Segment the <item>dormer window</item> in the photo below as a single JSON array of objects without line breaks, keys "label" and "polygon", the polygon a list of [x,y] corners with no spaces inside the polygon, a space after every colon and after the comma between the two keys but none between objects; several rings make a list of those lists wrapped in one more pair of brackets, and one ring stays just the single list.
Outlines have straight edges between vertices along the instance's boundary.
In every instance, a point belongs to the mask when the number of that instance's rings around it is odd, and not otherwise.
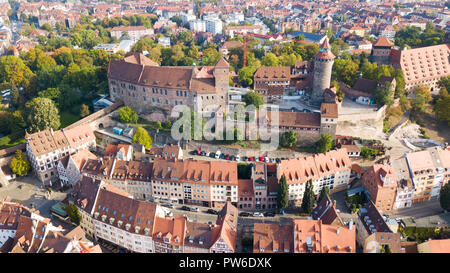
[{"label": "dormer window", "polygon": [[135,228],[135,233],[139,233],[140,229],[139,225],[138,227],[137,225]]},{"label": "dormer window", "polygon": [[111,225],[112,225],[115,219],[114,218],[110,218],[109,220]]},{"label": "dormer window", "polygon": [[105,221],[107,216],[106,215],[102,215],[102,221]]},{"label": "dormer window", "polygon": [[125,225],[126,230],[128,231],[130,229],[131,225],[131,223],[130,225],[129,223]]},{"label": "dormer window", "polygon": [[118,227],[120,228],[123,222],[120,220],[117,222]]},{"label": "dormer window", "polygon": [[94,215],[95,218],[97,219],[99,215],[99,212],[95,212]]}]

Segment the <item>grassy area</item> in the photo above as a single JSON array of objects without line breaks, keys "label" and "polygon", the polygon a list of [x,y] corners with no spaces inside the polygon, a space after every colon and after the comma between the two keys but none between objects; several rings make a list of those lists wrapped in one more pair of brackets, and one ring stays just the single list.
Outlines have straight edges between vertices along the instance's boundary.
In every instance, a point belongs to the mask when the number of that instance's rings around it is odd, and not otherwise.
[{"label": "grassy area", "polygon": [[423,132],[421,132],[424,136],[436,141],[438,141],[442,143],[446,142],[450,142],[450,132],[448,124],[438,121],[436,117],[432,111],[432,105],[428,104],[425,109],[425,112],[420,113],[412,111],[411,114],[410,120],[415,123],[422,127]]},{"label": "grassy area", "polygon": [[61,112],[60,115],[61,128],[64,128],[72,124],[80,119],[80,116],[72,114],[71,112],[67,111],[63,112]]},{"label": "grassy area", "polygon": [[11,147],[25,142],[24,135],[24,133],[22,132],[17,132],[0,138],[0,149],[3,149]]},{"label": "grassy area", "polygon": [[404,228],[400,227],[399,230],[404,238],[407,238],[408,241],[416,241],[417,243],[421,243],[428,240],[429,239],[445,239],[450,237],[450,232],[441,231],[441,230],[433,228],[419,227],[408,227]]},{"label": "grassy area", "polygon": [[388,131],[400,121],[403,115],[403,110],[402,112],[401,106],[396,106],[398,107],[393,107],[389,108],[388,112],[384,121],[384,125],[383,132],[387,133]]},{"label": "grassy area", "polygon": [[308,153],[315,154],[316,152],[316,146],[314,145],[310,145],[312,146],[305,146],[297,147],[296,150],[298,152],[304,153]]}]

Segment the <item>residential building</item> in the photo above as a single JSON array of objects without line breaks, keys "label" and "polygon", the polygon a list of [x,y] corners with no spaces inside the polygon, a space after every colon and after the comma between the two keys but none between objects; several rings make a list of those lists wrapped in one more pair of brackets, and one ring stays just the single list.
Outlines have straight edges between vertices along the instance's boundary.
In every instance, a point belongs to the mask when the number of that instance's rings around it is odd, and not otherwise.
[{"label": "residential building", "polygon": [[327,186],[330,190],[330,192],[336,192],[347,189],[350,179],[351,163],[345,148],[324,153],[302,158],[298,158],[285,160],[281,160],[281,163],[277,164],[277,179],[280,179],[283,174],[286,177],[289,188],[289,200],[291,205],[299,206],[303,197],[306,183],[308,180],[312,180],[315,195],[319,194],[323,187]]},{"label": "residential building", "polygon": [[368,169],[362,176],[362,185],[371,200],[380,211],[392,211],[394,203],[396,198],[397,182],[392,166],[388,165],[379,164],[375,164]]},{"label": "residential building", "polygon": [[206,31],[215,35],[216,34],[222,34],[223,28],[223,24],[221,20],[219,19],[207,19],[205,20],[206,26],[205,24]]},{"label": "residential building", "polygon": [[150,35],[154,34],[154,33],[153,29],[149,29],[144,26],[118,26],[111,29],[111,37],[114,37],[120,40],[125,33],[127,37],[135,42],[141,39],[143,36]]},{"label": "residential building", "polygon": [[392,168],[393,167],[397,182],[397,192],[393,209],[399,209],[404,208],[411,207],[415,190],[413,182],[410,176],[407,162],[405,156],[391,161]]},{"label": "residential building", "polygon": [[330,225],[340,226],[344,226],[344,223],[339,214],[339,213],[336,208],[336,202],[334,199],[333,202],[327,194],[312,211],[311,216],[313,220],[321,220],[323,224]]},{"label": "residential building", "polygon": [[383,232],[375,232],[366,238],[364,243],[363,250],[364,253],[405,253],[405,249],[401,248],[401,236],[399,233]]},{"label": "residential building", "polygon": [[59,179],[64,185],[68,185],[72,186],[79,182],[81,178],[81,170],[88,159],[96,160],[98,156],[96,156],[88,150],[80,150],[76,152],[76,153],[64,156],[58,161],[57,168]]},{"label": "residential building", "polygon": [[189,22],[189,26],[190,30],[197,32],[205,32],[206,30],[206,22],[202,20],[193,20]]},{"label": "residential building", "polygon": [[374,233],[379,232],[392,233],[391,229],[389,228],[384,219],[373,203],[370,199],[357,213],[356,226],[356,241],[360,246],[364,246],[365,241],[368,237]]},{"label": "residential building", "polygon": [[183,253],[185,237],[186,235],[186,218],[182,216],[175,216],[173,219],[167,218],[156,217],[153,233],[154,248],[156,253]]},{"label": "residential building", "polygon": [[418,252],[421,253],[449,253],[450,251],[450,239],[431,239],[423,243],[417,245]]},{"label": "residential building", "polygon": [[292,225],[271,224],[261,223],[253,223],[253,253],[294,253],[294,245],[293,238]]},{"label": "residential building", "polygon": [[356,253],[355,234],[355,230],[353,226],[336,226],[323,224],[321,220],[305,220],[295,219],[293,222],[294,253]]}]

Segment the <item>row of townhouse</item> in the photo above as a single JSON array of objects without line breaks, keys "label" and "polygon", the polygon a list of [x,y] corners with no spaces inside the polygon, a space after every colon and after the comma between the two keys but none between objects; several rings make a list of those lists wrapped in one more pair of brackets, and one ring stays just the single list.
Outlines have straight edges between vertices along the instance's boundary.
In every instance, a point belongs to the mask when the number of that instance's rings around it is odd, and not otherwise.
[{"label": "row of townhouse", "polygon": [[216,207],[221,207],[228,201],[236,204],[238,200],[238,189],[237,166],[235,162],[214,161],[180,160],[173,158],[155,158],[153,162],[126,161],[111,157],[107,157],[102,160],[96,160],[88,159],[82,170],[83,175],[96,179],[101,179],[110,184],[120,189],[128,192],[137,199],[146,200],[150,200],[159,199],[182,204],[193,204]]},{"label": "row of townhouse", "polygon": [[306,182],[311,178],[316,196],[324,186],[328,186],[331,191],[335,192],[347,189],[350,180],[351,162],[345,149],[339,149],[325,153],[303,158],[283,160],[279,164],[255,162],[251,167],[251,179],[238,179],[236,162],[216,161],[205,161],[189,159],[180,159],[169,157],[155,157],[153,162],[128,161],[122,160],[117,157],[108,156],[103,159],[87,159],[82,170],[83,175],[96,179],[100,179],[120,189],[129,193],[137,199],[151,201],[157,199],[182,204],[192,204],[210,207],[221,207],[228,201],[242,209],[276,209],[278,182],[284,174],[289,184],[289,199],[292,205],[300,204]]},{"label": "row of townhouse", "polygon": [[439,198],[440,191],[441,187],[450,181],[450,148],[437,146],[421,151],[408,153],[400,158],[392,160],[388,163],[382,164],[376,164],[370,167],[362,176],[362,185],[371,200],[380,211],[387,211],[410,207],[414,203],[426,201]]},{"label": "row of townhouse", "polygon": [[277,179],[280,180],[283,174],[286,178],[289,189],[289,201],[291,205],[300,205],[305,189],[306,182],[312,180],[313,187],[315,196],[319,194],[323,187],[328,187],[332,193],[348,189],[350,180],[351,169],[352,165],[345,147],[337,150],[333,150],[326,153],[318,154],[307,157],[283,160],[277,165]]},{"label": "row of townhouse", "polygon": [[96,140],[92,128],[88,125],[81,125],[76,127],[68,129],[63,129],[56,131],[52,129],[48,129],[31,134],[27,133],[25,134],[26,144],[26,151],[29,159],[38,179],[45,184],[50,184],[50,185],[59,179],[58,170],[58,166],[60,159],[74,154],[82,150],[91,150],[95,148]]},{"label": "row of townhouse", "polygon": [[80,223],[81,228],[98,240],[104,240],[135,252],[144,253],[192,253],[196,252],[203,253],[230,253],[235,251],[235,245],[237,230],[237,218],[238,210],[228,202],[219,213],[216,223],[211,225],[193,222],[182,216],[165,217],[165,212],[159,205],[149,202],[133,199],[129,194],[102,181],[85,176],[70,195],[69,202],[77,206],[80,211],[82,219]]},{"label": "row of townhouse", "polygon": [[20,204],[6,200],[0,202],[0,253],[101,253],[100,247],[87,240],[82,229],[78,227],[67,232],[60,227],[54,226],[50,221],[50,219],[40,216],[38,211],[26,207]]}]

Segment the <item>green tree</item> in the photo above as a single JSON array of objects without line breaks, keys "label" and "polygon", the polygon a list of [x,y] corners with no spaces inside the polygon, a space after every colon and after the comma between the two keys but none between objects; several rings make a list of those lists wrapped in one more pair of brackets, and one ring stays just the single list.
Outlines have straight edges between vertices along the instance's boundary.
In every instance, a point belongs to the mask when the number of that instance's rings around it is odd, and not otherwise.
[{"label": "green tree", "polygon": [[247,106],[248,105],[254,105],[258,110],[260,106],[264,104],[264,101],[260,94],[257,93],[253,91],[248,91],[244,96],[244,100]]},{"label": "green tree", "polygon": [[270,52],[269,52],[262,58],[261,63],[264,66],[277,66],[279,65],[279,61],[277,56],[274,54]]},{"label": "green tree", "polygon": [[152,139],[147,132],[148,131],[141,127],[137,127],[136,130],[136,131],[133,136],[132,142],[144,145],[146,149],[150,149],[152,146]]},{"label": "green tree", "polygon": [[246,87],[251,86],[253,83],[253,76],[255,72],[257,69],[257,67],[247,66],[242,68],[240,68],[238,73],[239,81]]},{"label": "green tree", "polygon": [[317,202],[320,203],[322,199],[326,196],[330,197],[329,196],[329,192],[330,190],[328,186],[326,186],[322,188],[320,192],[320,194],[318,198]]},{"label": "green tree", "polygon": [[434,107],[434,111],[436,115],[439,120],[445,122],[449,125],[450,125],[450,96],[448,95],[444,97],[438,99]]},{"label": "green tree", "polygon": [[289,199],[288,185],[287,182],[285,175],[283,174],[280,179],[280,180],[277,197],[277,207],[279,211],[283,210],[288,207]]},{"label": "green tree", "polygon": [[353,86],[355,82],[355,81],[358,77],[358,72],[359,68],[358,64],[354,62],[351,58],[347,59],[336,59],[334,63],[332,73],[333,77],[334,77],[343,82],[349,86]]},{"label": "green tree", "polygon": [[201,59],[201,64],[207,66],[212,66],[216,64],[219,60],[221,56],[221,54],[214,48],[210,48],[212,47],[205,49],[203,52],[202,61]]},{"label": "green tree", "polygon": [[85,104],[82,104],[80,108],[80,114],[81,118],[83,118],[89,115],[90,113],[89,107]]},{"label": "green tree", "polygon": [[164,124],[164,128],[167,129],[171,129],[172,127],[172,122],[170,120],[166,120],[166,122]]},{"label": "green tree", "polygon": [[238,174],[238,178],[241,179],[251,179],[252,164],[248,163],[239,163],[237,164]]},{"label": "green tree", "polygon": [[303,195],[301,207],[304,213],[312,214],[311,213],[314,207],[315,196],[314,195],[314,191],[313,186],[311,178],[310,180],[308,180],[306,185],[304,195]]},{"label": "green tree", "polygon": [[26,156],[26,154],[22,153],[22,150],[17,150],[11,162],[10,167],[12,172],[20,176],[26,176],[29,171],[31,167],[31,165]]},{"label": "green tree", "polygon": [[57,88],[48,88],[44,90],[38,92],[38,96],[42,98],[46,98],[50,99],[55,102],[55,104],[58,108],[59,101],[61,94],[60,90]]},{"label": "green tree", "polygon": [[333,138],[330,134],[326,133],[322,133],[321,136],[320,140],[317,143],[317,153],[324,153],[329,151],[332,147],[333,142]]},{"label": "green tree", "polygon": [[365,146],[362,146],[360,149],[360,154],[363,158],[368,159],[372,157],[372,156],[376,156],[378,153],[378,151],[374,149],[369,148]]},{"label": "green tree", "polygon": [[58,109],[53,101],[47,98],[43,98],[37,97],[26,103],[27,123],[29,127],[29,132],[35,132],[51,128],[55,130],[59,129],[60,125],[60,118]]},{"label": "green tree", "polygon": [[78,225],[80,224],[81,220],[81,216],[79,212],[77,207],[76,206],[72,204],[69,204],[64,207],[64,208],[66,212],[71,220],[73,222]]},{"label": "green tree", "polygon": [[440,203],[442,209],[449,211],[450,209],[450,183],[447,183],[447,184],[441,187],[439,199]]},{"label": "green tree", "polygon": [[379,105],[387,105],[389,106],[393,104],[394,100],[393,101],[394,94],[394,90],[391,89],[391,87],[390,83],[386,82],[383,86],[377,88],[375,93],[374,98],[375,102]]},{"label": "green tree", "polygon": [[414,87],[414,92],[415,96],[411,104],[414,111],[420,112],[424,112],[426,104],[432,99],[430,91],[428,87],[423,85],[419,86]]},{"label": "green tree", "polygon": [[288,147],[290,148],[295,146],[298,140],[298,138],[296,134],[293,130],[289,130],[289,131],[283,133],[281,137],[280,145],[283,147]]},{"label": "green tree", "polygon": [[128,106],[124,106],[119,109],[119,118],[121,122],[126,123],[133,123],[133,124],[137,123],[139,117],[135,110]]}]

